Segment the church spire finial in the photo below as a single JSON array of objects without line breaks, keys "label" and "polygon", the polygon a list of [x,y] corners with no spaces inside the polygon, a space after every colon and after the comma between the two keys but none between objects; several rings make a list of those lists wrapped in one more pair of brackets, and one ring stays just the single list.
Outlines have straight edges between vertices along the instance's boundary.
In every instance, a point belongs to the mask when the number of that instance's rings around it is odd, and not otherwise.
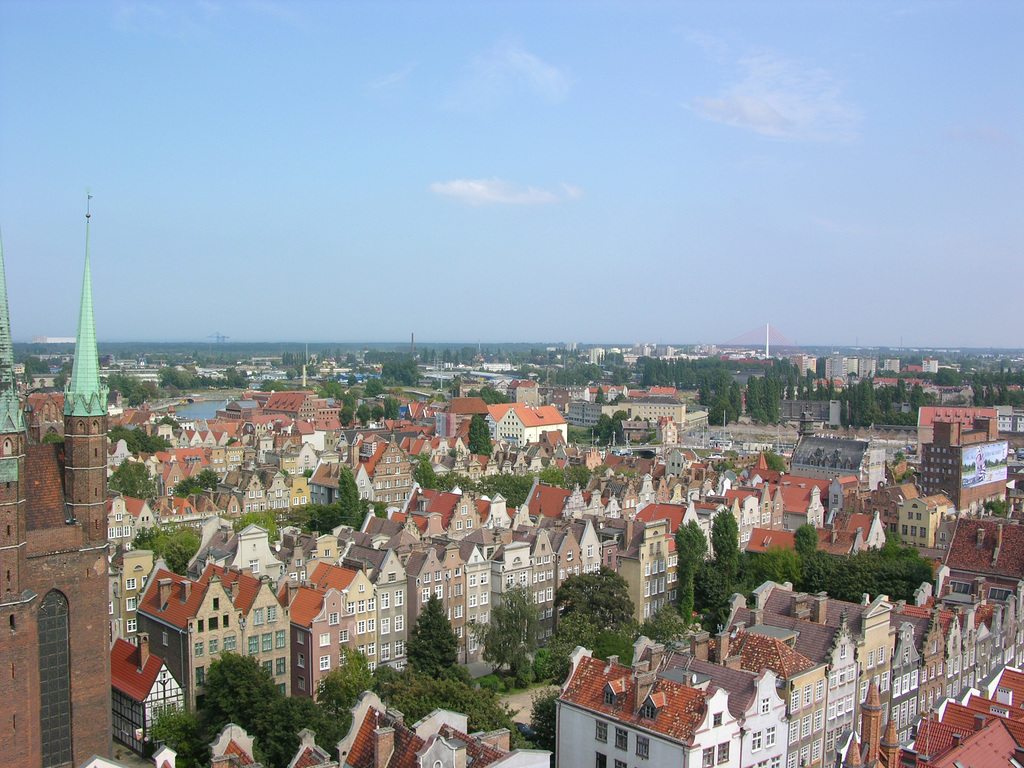
[{"label": "church spire finial", "polygon": [[89,246],[89,231],[91,214],[89,201],[93,198],[91,194],[87,194],[86,233],[86,255],[74,363],[71,378],[66,389],[64,412],[66,416],[96,416],[105,415],[107,411],[107,391],[100,380],[98,356],[94,321]]},{"label": "church spire finial", "polygon": [[13,348],[9,317],[5,270],[3,259],[2,240],[0,240],[0,432],[24,431],[23,413],[17,394],[13,360]]}]

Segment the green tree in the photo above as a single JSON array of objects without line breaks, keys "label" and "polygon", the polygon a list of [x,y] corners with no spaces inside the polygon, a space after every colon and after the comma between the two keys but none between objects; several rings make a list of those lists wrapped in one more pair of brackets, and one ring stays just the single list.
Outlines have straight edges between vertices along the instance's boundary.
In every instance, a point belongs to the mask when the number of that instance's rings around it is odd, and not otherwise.
[{"label": "green tree", "polygon": [[492,449],[492,442],[489,428],[484,418],[479,414],[473,414],[469,428],[468,443],[469,451],[474,454],[490,456]]},{"label": "green tree", "polygon": [[386,673],[378,681],[375,677],[375,690],[388,705],[402,712],[407,722],[416,722],[437,708],[441,708],[466,714],[469,718],[468,727],[470,732],[489,731],[506,728],[513,732],[513,742],[518,737],[510,713],[493,691],[472,687],[461,680],[451,677],[436,678],[416,673],[408,668],[400,674]]},{"label": "green tree", "polygon": [[123,461],[111,475],[108,482],[108,488],[125,496],[134,498],[147,499],[155,497],[157,492],[156,485],[145,464],[132,461]]},{"label": "green tree", "polygon": [[41,442],[44,444],[63,444],[65,441],[64,436],[55,432],[51,432],[44,435]]},{"label": "green tree", "polygon": [[694,609],[694,577],[699,566],[703,564],[708,554],[707,540],[698,523],[692,519],[685,525],[678,528],[675,535],[675,540],[678,558],[677,567],[679,610],[680,615],[687,624],[691,622]]},{"label": "green tree", "polygon": [[241,531],[250,525],[254,524],[267,530],[270,542],[276,541],[277,537],[278,526],[274,510],[268,510],[266,511],[253,511],[245,513],[232,523],[233,528],[236,532]]},{"label": "green tree", "polygon": [[366,381],[364,388],[364,393],[367,398],[375,398],[379,395],[384,393],[384,386],[379,378],[371,378]]},{"label": "green tree", "polygon": [[198,713],[191,710],[176,707],[163,710],[157,717],[148,735],[152,741],[162,741],[177,752],[176,765],[182,768],[204,768],[210,764],[210,737],[200,720]]},{"label": "green tree", "polygon": [[763,453],[769,470],[779,472],[786,472],[786,463],[784,458],[773,451]]},{"label": "green tree", "polygon": [[647,619],[640,625],[639,634],[647,637],[657,643],[668,645],[682,638],[688,626],[681,618],[678,612],[671,608],[666,606]]},{"label": "green tree", "polygon": [[455,666],[458,661],[458,640],[447,618],[441,600],[432,594],[411,630],[406,647],[408,662],[417,672],[434,677]]},{"label": "green tree", "polygon": [[602,566],[599,571],[570,576],[559,586],[555,594],[555,607],[562,619],[576,612],[583,612],[599,627],[616,631],[622,628],[632,620],[635,606],[629,595],[629,586],[625,579],[617,573]]},{"label": "green tree", "polygon": [[139,532],[133,541],[132,549],[147,549],[153,551],[156,558],[163,558],[169,569],[180,575],[184,575],[188,564],[199,549],[200,539],[196,532],[192,528],[169,526],[171,527],[146,529]]},{"label": "green tree", "polygon": [[799,527],[794,533],[795,547],[797,552],[802,558],[806,558],[817,550],[819,540],[817,532],[814,526],[805,523]]},{"label": "green tree", "polygon": [[537,735],[536,744],[539,749],[548,750],[554,752],[556,743],[557,725],[557,702],[560,694],[559,690],[549,690],[533,695],[531,715],[531,728]]},{"label": "green tree", "polygon": [[748,581],[753,587],[762,584],[766,581],[773,581],[779,584],[787,582],[798,585],[802,578],[802,558],[795,550],[779,547],[770,547],[766,552],[750,554],[748,561]]},{"label": "green tree", "polygon": [[539,626],[539,614],[532,594],[526,586],[516,586],[507,591],[500,602],[493,607],[490,623],[482,626],[484,648],[483,659],[502,669],[508,669],[517,677],[530,666],[529,655],[536,649]]},{"label": "green tree", "polygon": [[346,733],[351,723],[350,710],[364,691],[371,690],[373,685],[373,676],[369,669],[366,657],[357,650],[345,648],[341,651],[340,664],[319,680],[317,691],[317,702],[327,715],[337,721],[341,731]]},{"label": "green tree", "polygon": [[400,403],[395,397],[386,397],[383,402],[384,419],[394,420],[398,419],[400,408]]},{"label": "green tree", "polygon": [[732,513],[726,509],[715,515],[712,525],[711,540],[715,568],[721,572],[730,588],[736,583],[739,571],[740,560],[738,523]]},{"label": "green tree", "polygon": [[562,683],[570,673],[570,656],[578,645],[593,650],[597,641],[598,627],[590,617],[581,611],[560,618],[555,634],[548,643],[548,671],[554,683]]},{"label": "green tree", "polygon": [[203,716],[210,732],[216,733],[227,723],[232,722],[242,727],[259,740],[270,727],[277,700],[284,697],[268,671],[264,669],[254,657],[225,652],[208,667],[206,678],[203,705]]},{"label": "green tree", "polygon": [[361,525],[365,507],[360,497],[352,472],[342,464],[339,474],[339,493],[337,504],[344,523],[357,528]]}]

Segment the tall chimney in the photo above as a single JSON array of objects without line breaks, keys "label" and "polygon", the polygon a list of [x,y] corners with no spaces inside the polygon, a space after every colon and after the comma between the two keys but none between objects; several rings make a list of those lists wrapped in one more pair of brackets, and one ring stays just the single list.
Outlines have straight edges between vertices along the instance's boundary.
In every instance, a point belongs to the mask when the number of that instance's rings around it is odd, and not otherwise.
[{"label": "tall chimney", "polygon": [[373,733],[374,741],[374,768],[386,768],[394,752],[394,728],[385,726],[376,728]]},{"label": "tall chimney", "polygon": [[190,596],[191,586],[191,581],[187,578],[180,581],[181,589],[181,602],[186,603]]},{"label": "tall chimney", "polygon": [[158,595],[161,608],[162,609],[169,599],[173,583],[171,578],[162,578],[158,580]]},{"label": "tall chimney", "polygon": [[812,616],[812,621],[819,624],[825,624],[827,619],[828,599],[827,592],[821,592],[813,597]]},{"label": "tall chimney", "polygon": [[729,654],[730,642],[729,631],[724,629],[716,635],[716,657],[713,661],[724,665]]},{"label": "tall chimney", "polygon": [[139,671],[141,672],[145,667],[150,655],[149,642],[149,637],[148,633],[140,633],[138,636],[139,658]]},{"label": "tall chimney", "polygon": [[639,673],[635,675],[636,687],[634,707],[637,713],[650,693],[657,678],[657,673],[653,671]]},{"label": "tall chimney", "polygon": [[703,631],[694,634],[691,638],[690,643],[691,654],[696,660],[708,661],[709,657],[710,633]]}]

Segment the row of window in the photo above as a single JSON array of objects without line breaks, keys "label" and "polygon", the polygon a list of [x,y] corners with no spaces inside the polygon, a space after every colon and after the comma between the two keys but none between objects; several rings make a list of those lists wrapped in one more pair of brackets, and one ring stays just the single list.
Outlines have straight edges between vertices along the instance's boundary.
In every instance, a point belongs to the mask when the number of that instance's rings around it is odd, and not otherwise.
[{"label": "row of window", "polygon": [[[644,758],[649,757],[650,741],[648,737],[637,734],[635,738],[635,752],[637,756]],[[615,748],[628,751],[629,733],[625,728],[615,727],[614,742]],[[600,720],[596,722],[595,738],[602,743],[608,743],[608,723]],[[598,766],[602,765],[601,760],[605,757],[602,753],[598,753]]]}]

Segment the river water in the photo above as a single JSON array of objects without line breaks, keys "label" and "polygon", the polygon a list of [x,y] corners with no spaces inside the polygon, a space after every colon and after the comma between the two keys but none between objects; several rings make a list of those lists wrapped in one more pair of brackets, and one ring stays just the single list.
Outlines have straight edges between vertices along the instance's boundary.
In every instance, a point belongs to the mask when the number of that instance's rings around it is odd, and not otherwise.
[{"label": "river water", "polygon": [[178,419],[213,419],[216,415],[217,411],[223,409],[227,401],[221,398],[217,398],[210,400],[202,401],[190,404],[178,404],[174,405],[175,415]]}]

